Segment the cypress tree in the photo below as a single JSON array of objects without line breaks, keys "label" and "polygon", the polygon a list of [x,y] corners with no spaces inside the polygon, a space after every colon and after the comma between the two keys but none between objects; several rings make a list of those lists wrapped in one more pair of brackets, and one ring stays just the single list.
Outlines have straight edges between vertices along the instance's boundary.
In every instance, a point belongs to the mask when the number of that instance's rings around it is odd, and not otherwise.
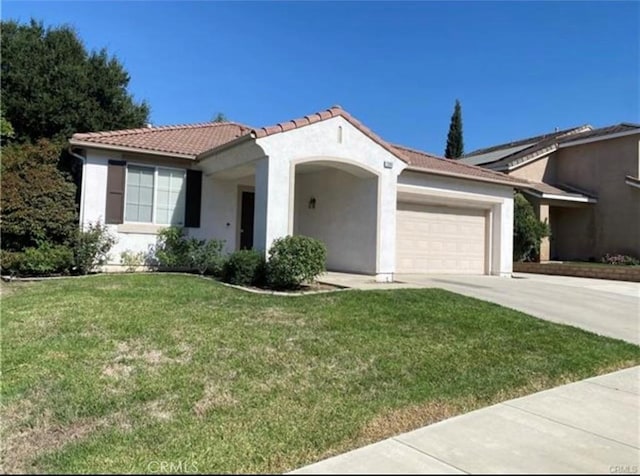
[{"label": "cypress tree", "polygon": [[456,100],[454,111],[452,115],[447,140],[445,155],[446,158],[455,159],[459,158],[464,154],[463,131],[461,107],[459,100]]}]

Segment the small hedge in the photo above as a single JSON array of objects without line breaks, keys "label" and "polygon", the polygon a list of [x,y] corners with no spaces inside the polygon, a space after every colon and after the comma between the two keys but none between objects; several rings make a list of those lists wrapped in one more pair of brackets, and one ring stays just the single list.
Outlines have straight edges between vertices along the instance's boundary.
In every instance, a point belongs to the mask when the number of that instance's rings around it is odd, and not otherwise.
[{"label": "small hedge", "polygon": [[77,230],[72,238],[72,242],[68,245],[53,244],[46,241],[38,243],[36,247],[28,247],[21,251],[2,251],[1,260],[2,273],[20,276],[39,276],[75,274],[86,274],[93,271],[106,262],[109,251],[115,243],[115,238],[109,234],[107,227],[99,223],[89,223],[85,230]]},{"label": "small hedge", "polygon": [[304,282],[312,282],[322,273],[326,270],[326,247],[322,242],[316,239],[304,236],[297,235],[276,239],[270,249],[266,269],[267,284],[274,289],[296,289]]},{"label": "small hedge", "polygon": [[72,249],[66,246],[60,245],[54,245],[44,242],[35,247],[31,247],[19,252],[2,251],[1,260],[2,271],[11,275],[32,276],[39,276],[57,274],[70,274],[74,261],[74,254]]},{"label": "small hedge", "polygon": [[223,266],[222,277],[223,281],[233,284],[247,286],[251,285],[258,286],[264,284],[264,278],[265,264],[263,254],[254,250],[241,250],[233,253],[229,256]]},{"label": "small hedge", "polygon": [[223,261],[222,252],[224,242],[220,240],[201,240],[194,238],[186,238],[184,228],[172,226],[159,231],[157,243],[153,256],[161,269],[174,269],[185,268],[189,270],[196,270],[201,274],[211,274],[219,276],[221,271]]}]

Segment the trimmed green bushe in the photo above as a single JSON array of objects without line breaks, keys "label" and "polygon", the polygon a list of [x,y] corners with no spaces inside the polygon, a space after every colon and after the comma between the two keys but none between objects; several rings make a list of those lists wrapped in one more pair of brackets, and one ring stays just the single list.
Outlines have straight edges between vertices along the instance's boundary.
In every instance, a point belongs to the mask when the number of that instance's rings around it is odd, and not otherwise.
[{"label": "trimmed green bushe", "polygon": [[266,267],[267,282],[270,287],[277,289],[294,289],[299,287],[302,283],[314,281],[318,276],[326,270],[326,247],[321,241],[307,236],[296,235],[275,239],[269,251],[269,256]]},{"label": "trimmed green bushe", "polygon": [[246,286],[258,286],[264,284],[265,262],[263,254],[255,250],[239,250],[229,255],[223,265],[222,278],[227,283]]}]

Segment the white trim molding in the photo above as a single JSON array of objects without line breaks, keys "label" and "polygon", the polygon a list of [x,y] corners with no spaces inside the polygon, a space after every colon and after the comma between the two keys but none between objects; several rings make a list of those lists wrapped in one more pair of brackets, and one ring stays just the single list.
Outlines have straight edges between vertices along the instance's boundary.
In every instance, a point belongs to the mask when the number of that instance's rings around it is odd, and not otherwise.
[{"label": "white trim molding", "polygon": [[629,175],[625,177],[625,183],[630,186],[640,189],[640,178],[638,177],[634,177]]},{"label": "white trim molding", "polygon": [[596,203],[598,202],[596,198],[594,198],[582,195],[574,194],[569,195],[551,194],[529,189],[522,189],[523,192],[541,199],[565,201],[583,203]]}]

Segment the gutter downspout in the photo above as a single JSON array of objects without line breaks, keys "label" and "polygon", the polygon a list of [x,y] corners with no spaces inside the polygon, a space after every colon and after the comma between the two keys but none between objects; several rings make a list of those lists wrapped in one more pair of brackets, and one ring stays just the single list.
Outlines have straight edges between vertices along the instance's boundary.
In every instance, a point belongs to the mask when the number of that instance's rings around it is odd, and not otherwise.
[{"label": "gutter downspout", "polygon": [[79,218],[80,230],[84,229],[85,202],[86,164],[86,157],[74,152],[71,146],[69,146],[68,151],[70,155],[82,161],[82,166],[81,191]]}]

